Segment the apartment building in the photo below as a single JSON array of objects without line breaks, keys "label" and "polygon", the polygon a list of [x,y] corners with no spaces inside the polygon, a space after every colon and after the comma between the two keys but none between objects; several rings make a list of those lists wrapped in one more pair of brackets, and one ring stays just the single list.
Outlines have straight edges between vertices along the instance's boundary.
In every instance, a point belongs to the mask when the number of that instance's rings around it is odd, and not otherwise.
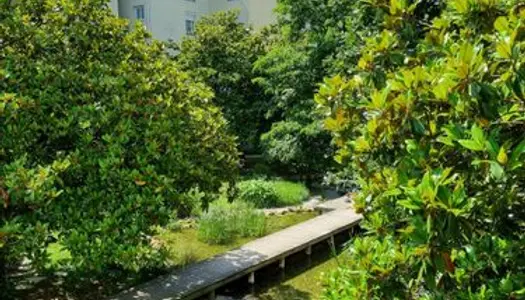
[{"label": "apartment building", "polygon": [[155,38],[163,40],[178,40],[185,35],[192,34],[194,30],[196,21],[204,15],[210,14],[218,11],[234,9],[240,10],[240,21],[258,28],[264,26],[273,22],[275,18],[273,12],[277,0],[110,0],[110,7],[121,17],[126,18],[134,22],[138,20],[142,21]]}]

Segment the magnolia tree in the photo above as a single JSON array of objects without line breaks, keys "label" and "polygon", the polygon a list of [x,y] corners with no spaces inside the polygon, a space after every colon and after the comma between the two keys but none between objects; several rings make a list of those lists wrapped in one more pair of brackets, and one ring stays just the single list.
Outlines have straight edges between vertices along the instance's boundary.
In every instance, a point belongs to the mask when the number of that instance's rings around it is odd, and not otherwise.
[{"label": "magnolia tree", "polygon": [[325,123],[339,146],[338,160],[357,171],[362,191],[355,200],[355,209],[365,216],[366,235],[356,239],[350,247],[348,264],[326,279],[325,299],[517,299],[525,296],[525,95],[525,8],[516,1],[448,0],[430,23],[414,25],[413,20],[420,7],[420,1],[391,1],[374,0],[358,3],[379,15],[377,33],[365,39],[356,70],[348,78],[337,77],[326,80],[316,99],[329,115]]},{"label": "magnolia tree", "polygon": [[161,250],[151,247],[152,227],[166,222],[173,211],[191,201],[189,191],[199,190],[208,193],[217,192],[222,182],[231,180],[237,169],[237,154],[234,138],[226,133],[225,122],[219,110],[208,102],[213,96],[211,91],[180,70],[166,54],[161,44],[151,39],[140,25],[130,32],[127,22],[114,16],[103,0],[64,1],[58,0],[0,0],[0,251],[1,269],[16,265],[22,259],[29,259],[36,268],[43,268],[48,261],[47,248],[49,242],[54,241],[70,253],[69,266],[75,270],[100,272],[109,267],[133,270],[159,265],[162,261]]},{"label": "magnolia tree", "polygon": [[176,47],[175,59],[183,69],[204,82],[212,88],[215,94],[213,102],[221,108],[232,132],[237,136],[241,151],[249,153],[257,153],[259,149],[259,139],[262,133],[270,129],[271,122],[265,117],[270,105],[269,97],[265,95],[263,89],[251,81],[257,76],[253,69],[252,65],[259,57],[265,53],[265,35],[257,32],[239,21],[239,11],[229,11],[227,12],[219,12],[210,16],[206,16],[197,22],[195,34],[184,38]]}]

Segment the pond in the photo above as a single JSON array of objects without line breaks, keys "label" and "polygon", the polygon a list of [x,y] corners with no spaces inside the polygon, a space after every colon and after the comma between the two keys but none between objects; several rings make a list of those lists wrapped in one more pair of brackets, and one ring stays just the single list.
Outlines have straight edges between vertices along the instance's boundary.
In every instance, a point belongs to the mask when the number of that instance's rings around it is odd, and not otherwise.
[{"label": "pond", "polygon": [[217,300],[239,300],[243,299],[256,300],[312,300],[319,299],[323,290],[322,284],[324,275],[344,264],[346,255],[343,251],[346,244],[351,237],[348,232],[336,236],[336,244],[338,248],[334,249],[325,242],[315,245],[310,256],[303,252],[298,253],[291,256],[286,259],[286,268],[284,272],[275,264],[269,266],[256,273],[256,285],[249,284],[247,278],[243,278],[228,285],[217,291]]}]

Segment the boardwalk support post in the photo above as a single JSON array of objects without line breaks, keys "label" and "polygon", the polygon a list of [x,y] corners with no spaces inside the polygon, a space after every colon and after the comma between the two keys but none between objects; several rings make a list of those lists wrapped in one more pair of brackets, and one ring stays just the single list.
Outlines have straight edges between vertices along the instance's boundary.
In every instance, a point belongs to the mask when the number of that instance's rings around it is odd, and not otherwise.
[{"label": "boardwalk support post", "polygon": [[332,250],[335,250],[335,239],[334,235],[331,235],[328,242]]},{"label": "boardwalk support post", "polygon": [[249,275],[248,282],[253,285],[254,283],[255,285],[255,272],[251,272]]},{"label": "boardwalk support post", "polygon": [[285,269],[285,262],[286,264],[284,256],[279,262],[279,268],[283,270]]},{"label": "boardwalk support post", "polygon": [[310,244],[306,249],[306,253],[309,257],[312,253],[312,247]]}]

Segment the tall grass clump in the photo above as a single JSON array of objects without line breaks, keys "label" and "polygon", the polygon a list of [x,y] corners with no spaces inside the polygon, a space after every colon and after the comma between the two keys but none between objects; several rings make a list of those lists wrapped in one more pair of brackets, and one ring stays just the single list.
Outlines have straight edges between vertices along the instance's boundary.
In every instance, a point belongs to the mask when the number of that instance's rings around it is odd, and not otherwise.
[{"label": "tall grass clump", "polygon": [[239,237],[260,237],[264,235],[266,231],[266,219],[264,214],[256,210],[252,204],[240,201],[229,203],[226,200],[222,199],[211,205],[208,212],[202,215],[199,223],[198,232],[199,239],[209,244],[227,244]]},{"label": "tall grass clump", "polygon": [[282,180],[275,180],[270,182],[277,194],[278,198],[278,206],[286,206],[297,205],[308,199],[310,193],[308,189],[304,184],[300,183],[291,182]]},{"label": "tall grass clump", "polygon": [[298,205],[308,198],[309,194],[309,190],[304,184],[291,182],[282,180],[269,180],[255,179],[240,182],[237,186],[239,192],[238,199],[252,204],[258,208],[271,208]]}]

